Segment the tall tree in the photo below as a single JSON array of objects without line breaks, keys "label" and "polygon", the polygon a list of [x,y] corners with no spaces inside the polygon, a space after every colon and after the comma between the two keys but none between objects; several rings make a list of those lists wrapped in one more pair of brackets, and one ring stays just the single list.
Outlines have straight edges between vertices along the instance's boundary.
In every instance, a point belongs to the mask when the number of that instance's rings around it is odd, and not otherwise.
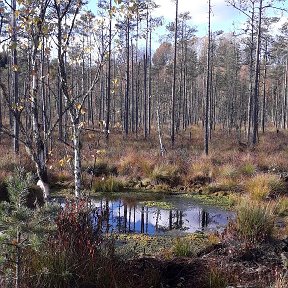
[{"label": "tall tree", "polygon": [[171,142],[173,148],[175,141],[175,115],[176,95],[176,80],[177,56],[177,48],[178,28],[178,0],[176,0],[175,3],[176,7],[175,12],[175,25],[174,44],[174,51],[173,70],[173,82],[172,87],[171,112]]},{"label": "tall tree", "polygon": [[211,0],[209,0],[208,3],[208,33],[207,62],[207,70],[206,87],[205,106],[205,133],[204,150],[206,155],[208,155],[209,151],[209,110],[210,88],[211,82],[210,84],[211,62],[211,35]]}]

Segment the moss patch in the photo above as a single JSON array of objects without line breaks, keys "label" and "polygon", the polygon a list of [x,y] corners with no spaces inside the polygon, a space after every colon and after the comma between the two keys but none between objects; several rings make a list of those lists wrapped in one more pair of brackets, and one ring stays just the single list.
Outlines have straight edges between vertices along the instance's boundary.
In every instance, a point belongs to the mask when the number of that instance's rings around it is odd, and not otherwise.
[{"label": "moss patch", "polygon": [[115,235],[116,247],[116,253],[122,257],[129,258],[137,257],[142,256],[157,256],[167,258],[172,258],[174,255],[174,248],[177,240],[176,239],[187,242],[189,245],[190,255],[194,256],[211,244],[209,238],[206,234],[200,233],[194,233],[179,237],[175,239],[175,236],[152,236],[141,234],[119,234]]},{"label": "moss patch", "polygon": [[147,207],[156,207],[162,209],[168,209],[166,210],[172,209],[174,208],[172,204],[168,202],[162,201],[143,201],[145,202],[141,202],[139,203]]},{"label": "moss patch", "polygon": [[222,207],[226,208],[230,208],[235,205],[235,198],[230,196],[231,195],[214,195],[216,194],[210,195],[190,194],[186,194],[181,196],[182,197],[184,197],[192,199],[200,203],[209,205],[214,206]]}]

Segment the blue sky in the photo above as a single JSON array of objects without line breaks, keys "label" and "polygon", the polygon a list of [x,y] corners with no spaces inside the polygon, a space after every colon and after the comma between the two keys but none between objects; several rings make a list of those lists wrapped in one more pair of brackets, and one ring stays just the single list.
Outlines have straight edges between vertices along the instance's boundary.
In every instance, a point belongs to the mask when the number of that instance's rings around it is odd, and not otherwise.
[{"label": "blue sky", "polygon": [[[212,8],[211,23],[213,31],[220,30],[224,30],[225,32],[229,32],[234,30],[233,25],[233,21],[237,28],[243,21],[244,17],[236,10],[232,7],[228,6],[225,2],[225,0],[211,0]],[[179,13],[189,11],[192,17],[191,24],[196,26],[198,30],[198,35],[203,36],[207,34],[208,22],[208,0],[179,0]],[[170,0],[156,0],[155,2],[161,6],[157,9],[156,14],[160,16],[161,15],[169,21],[173,21],[175,17],[175,4]]]},{"label": "blue sky", "polygon": [[[212,31],[222,30],[227,33],[232,32],[240,33],[247,18],[245,15],[227,4],[225,0],[211,0],[212,10],[211,23]],[[190,22],[191,26],[196,26],[198,31],[196,35],[200,37],[207,35],[208,25],[208,0],[179,0],[179,13],[189,11],[192,18]],[[154,40],[165,33],[165,27],[167,23],[175,20],[175,1],[171,0],[154,0],[159,7],[153,13],[155,17],[163,16],[165,20],[163,27],[157,29],[154,33]],[[92,11],[96,11],[95,7],[98,0],[89,0],[89,6]],[[287,15],[281,15],[278,9],[278,13],[276,16],[282,17],[280,23],[282,24],[288,20]],[[277,6],[288,9],[288,0],[285,0],[282,4]],[[270,8],[270,15],[273,13]],[[276,25],[280,28],[280,24]]]},{"label": "blue sky", "polygon": [[[225,32],[229,32],[234,30],[233,25],[233,21],[237,28],[243,21],[244,17],[237,11],[233,8],[226,5],[225,0],[212,0],[212,25],[214,31],[219,30],[224,30]],[[199,32],[198,33],[199,36],[203,36],[207,33],[208,11],[208,0],[179,0],[179,13],[189,11],[192,17],[191,22],[192,25],[197,27]],[[175,15],[175,3],[171,0],[154,0],[159,7],[154,12],[154,16],[163,16],[166,21],[164,22],[166,23],[174,21]],[[89,7],[92,11],[97,11],[95,10],[97,0],[90,0]]]}]

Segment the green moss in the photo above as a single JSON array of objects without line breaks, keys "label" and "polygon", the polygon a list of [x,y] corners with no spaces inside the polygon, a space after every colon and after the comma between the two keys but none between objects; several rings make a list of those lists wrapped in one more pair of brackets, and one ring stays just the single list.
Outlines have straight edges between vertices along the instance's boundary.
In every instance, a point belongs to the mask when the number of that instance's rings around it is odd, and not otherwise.
[{"label": "green moss", "polygon": [[[151,255],[152,256],[156,255],[167,258],[173,258],[173,256],[181,256],[175,254],[175,246],[177,239],[175,242],[175,236],[164,236],[160,235],[156,236],[151,236],[143,234],[117,234],[115,237],[116,249],[116,253],[122,257],[128,258],[146,255],[147,256]],[[189,255],[195,255],[210,245],[207,235],[200,233],[194,233],[192,234],[188,234],[178,239],[182,242],[188,243],[189,247]]]},{"label": "green moss", "polygon": [[142,204],[147,207],[156,207],[161,209],[165,209],[170,210],[168,209],[173,209],[173,205],[170,203],[163,201],[143,201],[145,202],[140,202],[140,204]]},{"label": "green moss", "polygon": [[233,206],[234,204],[235,206],[235,200],[229,195],[219,195],[212,194],[214,195],[210,195],[188,194],[184,194],[183,197],[191,198],[200,203],[209,205],[214,206],[222,207],[226,207],[228,208]]}]

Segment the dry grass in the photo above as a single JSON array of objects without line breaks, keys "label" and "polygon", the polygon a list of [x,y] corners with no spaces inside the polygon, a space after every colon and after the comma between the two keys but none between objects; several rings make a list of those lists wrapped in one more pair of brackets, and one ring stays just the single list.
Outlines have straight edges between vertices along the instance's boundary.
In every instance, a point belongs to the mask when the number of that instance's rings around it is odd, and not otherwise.
[{"label": "dry grass", "polygon": [[238,237],[248,243],[259,243],[268,239],[272,235],[274,224],[274,218],[275,207],[271,203],[265,204],[260,203],[251,201],[242,201],[237,208],[236,226],[236,230]]},{"label": "dry grass", "polygon": [[[254,199],[262,200],[281,191],[283,196],[285,189],[282,182],[277,180],[277,173],[288,170],[288,153],[287,142],[288,132],[277,132],[269,131],[260,137],[260,142],[256,149],[249,149],[241,150],[235,132],[229,134],[219,129],[213,130],[209,156],[203,155],[203,133],[202,126],[193,126],[177,134],[174,149],[171,148],[168,126],[163,131],[163,139],[167,152],[164,157],[160,156],[159,144],[156,131],[152,130],[150,136],[145,141],[140,130],[138,136],[132,135],[125,137],[119,129],[112,129],[109,142],[106,142],[104,133],[92,131],[83,132],[82,162],[83,168],[92,167],[94,163],[103,163],[108,167],[115,167],[119,175],[131,180],[138,181],[148,178],[156,179],[156,184],[160,178],[176,177],[178,184],[188,186],[196,180],[201,180],[200,184],[211,186],[213,191],[223,190],[228,191],[246,191]],[[72,161],[67,161],[73,154],[72,149],[59,142],[55,141],[47,163],[50,177],[53,183],[60,182],[64,183],[73,181]],[[15,157],[11,147],[11,140],[5,136],[0,144],[0,180],[6,178],[13,170],[14,166],[20,163],[29,171],[35,171],[34,164],[21,146],[20,157]],[[83,173],[84,186],[90,188],[92,179],[89,174]],[[173,186],[176,181],[170,181]],[[64,164],[60,164],[64,158]]]},{"label": "dry grass", "polygon": [[281,193],[284,188],[283,184],[279,177],[279,176],[272,174],[267,174],[261,173],[246,181],[245,186],[246,189],[249,194],[250,198],[253,200],[262,200],[266,199],[273,194],[277,194]]},{"label": "dry grass", "polygon": [[155,182],[157,184],[162,184],[160,183],[168,184],[173,187],[178,185],[180,183],[180,179],[179,168],[177,165],[169,164],[161,164],[155,166],[150,176],[151,180]]}]

